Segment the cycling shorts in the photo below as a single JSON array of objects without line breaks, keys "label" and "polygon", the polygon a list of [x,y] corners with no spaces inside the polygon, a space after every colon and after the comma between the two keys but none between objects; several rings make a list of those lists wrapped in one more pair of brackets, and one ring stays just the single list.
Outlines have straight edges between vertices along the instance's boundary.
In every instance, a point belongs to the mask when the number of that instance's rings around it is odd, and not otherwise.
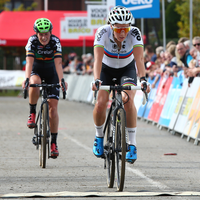
[{"label": "cycling shorts", "polygon": [[135,61],[134,60],[126,66],[122,68],[117,69],[109,67],[103,63],[102,64],[102,68],[100,78],[101,82],[102,80],[102,85],[114,85],[116,84],[125,86],[126,85],[137,85],[137,78],[135,65]]},{"label": "cycling shorts", "polygon": [[[36,75],[38,76],[48,84],[54,84],[59,83],[59,79],[56,71],[54,62],[47,63],[43,62],[34,62],[31,74],[31,76]],[[53,87],[48,89],[48,98],[51,99],[55,99],[59,100],[59,93],[60,89],[58,88]]]}]

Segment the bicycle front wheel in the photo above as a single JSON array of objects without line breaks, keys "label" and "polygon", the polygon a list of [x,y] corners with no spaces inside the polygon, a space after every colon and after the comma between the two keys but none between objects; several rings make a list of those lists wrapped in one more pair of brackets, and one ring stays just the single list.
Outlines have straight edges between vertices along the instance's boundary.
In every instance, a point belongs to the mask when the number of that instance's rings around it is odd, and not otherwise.
[{"label": "bicycle front wheel", "polygon": [[39,154],[40,154],[40,165],[42,168],[46,168],[46,164],[47,150],[47,126],[48,122],[47,119],[48,121],[47,115],[48,111],[48,107],[47,103],[45,103],[43,104],[42,115],[42,133],[41,142]]},{"label": "bicycle front wheel", "polygon": [[108,188],[113,188],[115,175],[115,160],[114,151],[112,143],[112,129],[111,131],[112,122],[111,118],[110,118],[107,125],[106,132],[106,142],[104,146],[106,153],[106,158],[107,174],[107,182]]},{"label": "bicycle front wheel", "polygon": [[123,191],[124,186],[125,174],[126,148],[126,140],[125,127],[126,121],[125,117],[125,113],[123,109],[119,109],[117,113],[116,119],[116,123],[115,140],[115,150],[116,164],[117,182],[117,190],[119,191]]}]

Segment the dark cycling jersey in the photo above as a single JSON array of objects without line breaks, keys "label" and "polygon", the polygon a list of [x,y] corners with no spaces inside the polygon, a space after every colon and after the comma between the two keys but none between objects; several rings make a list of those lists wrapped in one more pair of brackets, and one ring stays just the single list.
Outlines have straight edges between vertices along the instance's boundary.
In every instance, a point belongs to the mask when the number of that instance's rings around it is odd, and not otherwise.
[{"label": "dark cycling jersey", "polygon": [[[47,83],[54,83],[54,84],[59,82],[58,76],[55,68],[54,59],[57,58],[61,57],[62,59],[62,49],[59,38],[53,35],[50,36],[50,40],[48,44],[44,46],[40,43],[38,38],[37,35],[32,35],[29,39],[27,44],[25,48],[26,50],[26,57],[34,57],[34,61],[32,69],[31,76],[36,75],[38,76]],[[50,98],[59,99],[59,90],[56,88],[51,88],[48,93],[48,97]]]},{"label": "dark cycling jersey", "polygon": [[[134,60],[126,66],[122,68],[117,69],[113,68],[112,68],[108,66],[103,63],[102,64],[102,68],[100,78],[101,82],[102,80],[102,85],[113,85],[117,84],[125,86],[132,85],[137,85],[137,78],[135,66],[135,62]],[[115,80],[114,82],[112,81]]]},{"label": "dark cycling jersey", "polygon": [[45,46],[44,46],[40,43],[38,38],[36,34],[29,38],[28,42],[25,48],[26,50],[26,56],[29,57],[34,57],[35,59],[35,61],[43,61],[47,63],[50,62],[54,62],[54,58],[61,57],[62,57],[62,49],[59,38],[54,35],[51,35],[49,43]]}]

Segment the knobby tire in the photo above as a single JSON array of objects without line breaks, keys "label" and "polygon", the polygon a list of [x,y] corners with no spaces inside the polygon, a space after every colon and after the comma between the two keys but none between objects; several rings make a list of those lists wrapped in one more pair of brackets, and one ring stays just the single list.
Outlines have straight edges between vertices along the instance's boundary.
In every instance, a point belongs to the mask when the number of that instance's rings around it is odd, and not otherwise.
[{"label": "knobby tire", "polygon": [[43,137],[41,137],[41,150],[42,166],[41,164],[42,168],[46,168],[46,164],[47,150],[46,152],[47,148],[47,119],[48,107],[47,103],[45,103],[43,104],[42,115],[42,133]]},{"label": "knobby tire", "polygon": [[117,190],[119,191],[123,191],[124,185],[125,175],[125,171],[126,153],[126,140],[125,127],[126,123],[125,118],[125,113],[123,109],[119,109],[117,113],[116,123],[115,140],[115,150],[116,164],[117,182]]},{"label": "knobby tire", "polygon": [[106,130],[106,146],[108,153],[106,157],[107,174],[107,182],[108,188],[113,188],[115,175],[115,159],[112,143],[112,129],[111,131],[112,121],[110,116]]}]

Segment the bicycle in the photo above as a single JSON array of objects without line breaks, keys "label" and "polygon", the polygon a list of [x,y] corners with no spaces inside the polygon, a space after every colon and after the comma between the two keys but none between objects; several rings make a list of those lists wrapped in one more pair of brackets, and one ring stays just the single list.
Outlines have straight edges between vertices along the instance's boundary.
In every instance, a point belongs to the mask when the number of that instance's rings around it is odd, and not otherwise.
[{"label": "bicycle", "polygon": [[[115,167],[116,165],[117,183],[117,191],[123,191],[124,185],[125,175],[125,171],[126,153],[128,152],[129,148],[126,130],[126,113],[124,108],[124,104],[122,100],[122,92],[124,92],[128,95],[124,90],[141,90],[141,86],[122,86],[118,85],[114,86],[110,86],[104,85],[106,86],[100,86],[98,90],[105,90],[112,91],[112,102],[107,114],[105,124],[103,130],[105,138],[104,143],[104,153],[102,157],[104,160],[104,169],[108,168],[107,169],[107,182],[108,188],[113,188],[115,176]],[[143,89],[144,92],[143,101],[142,103],[145,104],[148,99],[146,91],[146,88]],[[95,91],[94,100],[96,100],[97,91]]]},{"label": "bicycle", "polygon": [[[57,84],[47,84],[43,80],[41,84],[30,84],[30,87],[41,87],[41,103],[40,108],[38,114],[36,118],[36,124],[34,128],[34,135],[32,139],[32,143],[36,146],[36,150],[40,149],[39,150],[39,164],[42,168],[46,168],[46,157],[51,158],[50,143],[50,137],[51,135],[49,121],[49,114],[48,95],[48,89],[53,87],[60,88],[60,86],[57,82]],[[66,93],[66,91],[64,79],[62,79],[61,82],[64,89],[63,94],[63,99],[65,99]],[[28,98],[27,97],[27,93],[28,83],[26,80],[26,83],[24,91],[24,99]]]}]

